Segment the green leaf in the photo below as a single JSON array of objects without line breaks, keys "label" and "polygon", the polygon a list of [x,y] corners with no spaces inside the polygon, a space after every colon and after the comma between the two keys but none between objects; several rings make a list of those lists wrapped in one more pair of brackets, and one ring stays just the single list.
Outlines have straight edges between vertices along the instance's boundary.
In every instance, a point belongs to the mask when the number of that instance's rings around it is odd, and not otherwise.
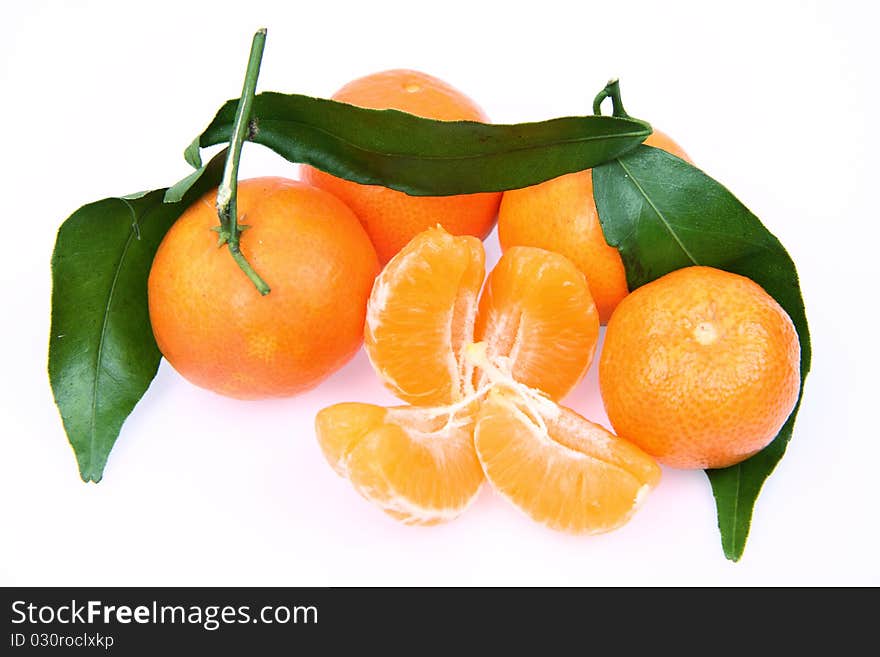
[{"label": "green leaf", "polygon": [[215,157],[183,199],[175,203],[163,203],[164,189],[125,197],[109,198],[81,207],[64,222],[58,232],[52,259],[52,312],[48,368],[53,393],[84,481],[100,482],[108,456],[124,421],[148,387],[158,368],[160,354],[152,334],[147,305],[147,279],[154,254],[163,236],[188,205],[220,182],[225,154]]},{"label": "green leaf", "polygon": [[197,138],[184,150],[184,158],[193,168],[198,169],[202,168],[202,162],[200,152],[199,138]]},{"label": "green leaf", "polygon": [[[256,95],[251,117],[249,139],[272,149],[292,162],[306,163],[331,174],[363,184],[383,185],[414,195],[440,196],[521,188],[564,174],[593,167],[634,148],[652,132],[648,123],[635,119],[600,116],[566,117],[535,123],[496,125],[465,121],[448,122],[422,118],[395,110],[373,110],[325,99],[268,92]],[[237,100],[226,102],[198,141],[201,148],[230,141]],[[196,164],[192,146],[187,151],[187,160]]]},{"label": "green leaf", "polygon": [[213,160],[209,164],[201,166],[166,190],[163,199],[164,203],[176,203],[183,199],[189,190],[201,180],[204,173],[208,166],[212,166]]},{"label": "green leaf", "polygon": [[[762,486],[783,456],[788,443],[791,438],[796,417],[800,404],[800,399],[786,422],[773,442],[758,454],[739,464],[726,468],[706,471],[711,483],[716,502],[718,521],[724,553],[729,560],[738,561],[742,556],[748,536],[753,508]],[[806,373],[802,368],[801,373],[801,394]]]},{"label": "green leaf", "polygon": [[[811,350],[808,326],[795,265],[777,238],[727,189],[695,167],[665,151],[640,145],[634,151],[593,169],[594,195],[604,234],[609,244],[619,249],[625,266],[628,284],[632,290],[672,271],[692,265],[706,265],[744,275],[759,283],[790,315],[799,336],[801,351],[801,391],[811,363]],[[783,455],[791,436],[800,401],[773,442],[760,453],[737,465],[724,469],[707,471],[715,497],[723,549],[728,559],[738,561],[745,547],[754,505],[763,484]]]}]

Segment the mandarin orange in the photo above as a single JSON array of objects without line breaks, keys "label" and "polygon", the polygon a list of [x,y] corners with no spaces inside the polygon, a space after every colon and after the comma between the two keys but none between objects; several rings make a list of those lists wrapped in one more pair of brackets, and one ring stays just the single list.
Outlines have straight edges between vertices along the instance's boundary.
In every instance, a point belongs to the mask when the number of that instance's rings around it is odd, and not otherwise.
[{"label": "mandarin orange", "polygon": [[[628,292],[625,270],[619,252],[605,241],[594,201],[591,170],[561,176],[534,186],[505,192],[499,209],[498,236],[503,250],[518,245],[527,245],[555,251],[569,258],[586,276],[599,312],[600,322],[606,324],[616,306]],[[690,162],[686,153],[673,140],[663,133],[655,131],[644,143],[667,151]]]},{"label": "mandarin orange", "polygon": [[608,416],[618,434],[635,443],[662,463],[679,468],[720,468],[736,464],[764,448],[777,434],[798,400],[800,346],[792,321],[779,304],[756,283],[745,277],[708,267],[689,267],[666,275],[635,290],[621,302],[609,322],[600,361],[599,375],[601,392]]},{"label": "mandarin orange", "polygon": [[[334,194],[352,208],[362,222],[375,246],[381,262],[385,263],[408,243],[411,238],[421,231],[439,224],[453,234],[486,237],[493,227],[501,198],[501,193],[485,193],[439,197],[417,197],[380,186],[360,184],[337,178],[306,165],[302,170],[303,179]],[[487,116],[471,99],[438,78],[413,70],[389,70],[360,78],[347,84],[332,96],[335,100],[373,109],[396,109],[424,117],[447,121],[464,120],[488,122]]]},{"label": "mandarin orange", "polygon": [[148,282],[149,310],[154,334],[162,354],[179,373],[195,384],[227,396],[250,399],[291,395],[311,388],[348,361],[361,345],[366,302],[379,265],[375,251],[355,214],[331,194],[299,182],[278,178],[260,178],[238,182],[239,223],[249,226],[241,235],[241,251],[271,288],[271,293],[262,297],[225,249],[217,246],[216,190],[208,193],[186,210],[165,236],[155,256]]}]

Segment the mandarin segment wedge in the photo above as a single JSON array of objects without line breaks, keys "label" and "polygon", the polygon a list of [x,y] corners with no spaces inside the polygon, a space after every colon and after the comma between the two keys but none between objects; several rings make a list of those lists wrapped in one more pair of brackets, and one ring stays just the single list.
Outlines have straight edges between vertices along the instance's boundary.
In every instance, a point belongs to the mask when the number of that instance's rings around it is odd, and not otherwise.
[{"label": "mandarin segment wedge", "polygon": [[476,340],[486,342],[489,361],[526,385],[538,389],[559,400],[580,381],[592,361],[598,337],[599,323],[596,308],[584,275],[564,256],[533,247],[515,247],[504,254],[490,275],[478,304],[477,300],[484,274],[484,252],[479,241],[469,236],[455,237],[439,227],[418,234],[386,267],[375,282],[368,304],[365,333],[365,349],[378,376],[398,397],[414,405],[430,406],[454,403],[473,394],[486,382],[463,356],[464,349]]},{"label": "mandarin segment wedge", "polygon": [[661,472],[654,460],[634,446],[581,417],[575,412],[536,395],[531,399],[517,392],[504,391],[501,387],[491,390],[478,415],[475,431],[475,447],[486,476],[493,488],[532,519],[553,529],[576,534],[593,534],[609,531],[626,523],[638,508],[649,491],[658,484]]},{"label": "mandarin segment wedge", "polygon": [[564,256],[534,247],[514,247],[505,252],[489,277],[481,297],[475,329],[475,339],[486,343],[488,360],[497,363],[504,359],[512,377],[527,386],[540,389],[555,400],[561,399],[582,379],[593,359],[599,332],[599,322],[597,310],[584,275]]},{"label": "mandarin segment wedge", "polygon": [[316,430],[321,448],[330,463],[339,474],[348,478],[359,493],[393,517],[407,524],[430,525],[453,519],[462,513],[476,497],[484,478],[473,448],[473,408],[468,405],[461,409],[400,407],[384,408],[368,404],[342,403],[323,409],[316,417]]},{"label": "mandarin segment wedge", "polygon": [[485,273],[485,257],[481,242],[470,236],[453,236],[438,227],[420,233],[390,261],[375,281],[368,304],[365,328],[365,348],[374,370],[386,386],[403,401],[422,406],[444,405],[457,401],[470,392],[471,379],[461,357],[462,350],[472,339],[478,295]]},{"label": "mandarin segment wedge", "polygon": [[383,425],[387,414],[387,409],[377,405],[354,402],[336,404],[319,412],[316,417],[316,431],[321,449],[326,459],[337,474],[344,477],[348,477],[348,458],[352,450],[364,437],[370,431]]}]

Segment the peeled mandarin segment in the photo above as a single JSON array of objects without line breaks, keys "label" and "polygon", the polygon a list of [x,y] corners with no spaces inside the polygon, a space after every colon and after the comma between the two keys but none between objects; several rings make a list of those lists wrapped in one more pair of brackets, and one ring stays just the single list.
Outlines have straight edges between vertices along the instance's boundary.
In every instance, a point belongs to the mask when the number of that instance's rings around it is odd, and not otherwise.
[{"label": "peeled mandarin segment", "polygon": [[599,324],[598,314],[585,277],[570,260],[559,254],[533,247],[516,246],[507,250],[489,277],[480,301],[475,330],[475,339],[486,342],[488,359],[497,364],[500,358],[507,359],[512,377],[527,386],[541,390],[555,400],[561,399],[579,382],[591,364],[598,338]]},{"label": "peeled mandarin segment", "polygon": [[475,447],[487,478],[498,492],[531,518],[554,529],[577,534],[601,533],[619,527],[629,520],[649,491],[659,482],[660,469],[648,455],[568,409],[556,406],[556,413],[547,413],[547,400],[542,404],[543,426],[517,396],[494,390],[481,408],[475,428]]},{"label": "peeled mandarin segment", "polygon": [[446,408],[383,407],[360,403],[340,403],[324,409],[316,416],[316,433],[323,453],[338,474],[348,478],[359,493],[393,517],[407,524],[435,524],[454,518],[466,509],[475,497],[484,479],[473,445],[473,431],[476,403],[467,404],[453,412]]},{"label": "peeled mandarin segment", "polygon": [[358,492],[397,519],[407,524],[434,524],[455,518],[463,512],[475,498],[484,479],[483,473],[473,448],[473,417],[469,415],[448,417],[446,413],[435,413],[433,409],[417,409],[410,407],[389,408],[385,423],[367,433],[351,450],[347,463],[349,478]]},{"label": "peeled mandarin segment", "polygon": [[583,453],[628,472],[653,489],[660,481],[661,471],[654,459],[632,443],[609,432],[599,425],[587,420],[574,411],[564,406],[559,406],[559,414],[554,417],[543,417],[550,435],[555,441],[572,450]]},{"label": "peeled mandarin segment", "polygon": [[316,432],[322,452],[335,471],[342,476],[348,476],[347,460],[352,449],[372,430],[379,427],[384,423],[387,412],[385,408],[370,404],[350,402],[337,404],[323,409],[316,415]]},{"label": "peeled mandarin segment", "polygon": [[365,330],[365,348],[377,375],[401,399],[418,406],[437,406],[455,402],[471,392],[471,376],[461,355],[464,348],[472,340],[478,293],[483,281],[485,256],[480,239],[468,236],[453,236],[439,227],[420,233],[391,260],[376,280],[368,303]]}]

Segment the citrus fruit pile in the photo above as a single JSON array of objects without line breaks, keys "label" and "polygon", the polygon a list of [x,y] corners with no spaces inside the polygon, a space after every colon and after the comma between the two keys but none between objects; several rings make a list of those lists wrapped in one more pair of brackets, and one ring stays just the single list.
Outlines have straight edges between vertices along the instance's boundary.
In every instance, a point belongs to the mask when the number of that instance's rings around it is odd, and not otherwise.
[{"label": "citrus fruit pile", "polygon": [[388,263],[374,284],[367,308],[365,344],[371,363],[384,384],[409,405],[387,409],[367,404],[341,403],[322,410],[315,421],[322,452],[337,472],[349,479],[359,493],[396,518],[412,524],[432,524],[459,516],[476,496],[485,478],[506,499],[537,521],[557,529],[578,533],[604,532],[625,523],[659,479],[661,471],[650,456],[557,403],[581,379],[593,359],[599,330],[597,313],[584,275],[565,257],[539,248],[519,247],[507,251],[487,279],[483,293],[484,253],[480,240],[467,236],[452,236],[440,227],[421,232]]},{"label": "citrus fruit pile", "polygon": [[[404,403],[391,409],[365,403],[339,403],[318,412],[316,434],[327,461],[364,497],[404,524],[431,525],[457,517],[473,502],[485,482],[526,515],[554,529],[575,533],[605,532],[626,523],[661,477],[658,463],[677,468],[720,468],[741,462],[772,442],[797,403],[800,387],[800,347],[793,321],[773,298],[751,279],[704,266],[674,271],[630,293],[620,253],[606,242],[593,196],[591,171],[574,172],[522,190],[440,197],[414,197],[384,187],[357,184],[304,165],[302,183],[273,177],[244,181],[238,185],[242,253],[265,278],[273,293],[262,298],[228,255],[216,248],[214,190],[190,207],[164,237],[149,274],[149,309],[155,338],[164,356],[187,380],[225,395],[245,399],[292,395],[311,388],[345,363],[363,343],[379,379]],[[355,80],[334,94],[336,100],[377,109],[391,108],[441,120],[489,120],[471,99],[435,77],[414,71],[392,70]],[[615,435],[559,404],[587,372],[596,352],[600,324],[608,324],[598,370],[602,398]],[[486,279],[483,240],[497,218],[502,257]],[[690,162],[680,145],[656,131],[646,142]]]},{"label": "citrus fruit pile", "polygon": [[[583,535],[608,531],[627,523],[660,480],[662,467],[706,470],[715,500],[725,557],[741,558],[755,500],[789,443],[812,353],[797,269],[780,241],[725,186],[697,167],[674,140],[624,109],[619,79],[609,80],[593,99],[591,114],[494,125],[478,103],[441,79],[412,69],[385,70],[347,82],[330,99],[256,89],[268,30],[254,33],[240,96],[225,103],[183,153],[193,171],[171,186],[81,205],[59,228],[52,255],[52,311],[48,359],[49,382],[83,481],[99,482],[123,424],[148,390],[163,357],[188,381],[221,395],[244,400],[294,396],[312,389],[345,364],[363,345],[378,379],[401,400],[395,407],[349,402],[324,407],[314,419],[318,441],[327,461],[359,494],[404,524],[431,525],[455,518],[489,487],[531,519],[557,530]],[[244,143],[261,144],[296,166],[302,180],[267,178],[238,181]],[[562,405],[594,361],[604,331],[598,369],[604,428]],[[487,276],[483,243],[497,223],[501,259]],[[226,146],[203,163],[204,148]]]}]

